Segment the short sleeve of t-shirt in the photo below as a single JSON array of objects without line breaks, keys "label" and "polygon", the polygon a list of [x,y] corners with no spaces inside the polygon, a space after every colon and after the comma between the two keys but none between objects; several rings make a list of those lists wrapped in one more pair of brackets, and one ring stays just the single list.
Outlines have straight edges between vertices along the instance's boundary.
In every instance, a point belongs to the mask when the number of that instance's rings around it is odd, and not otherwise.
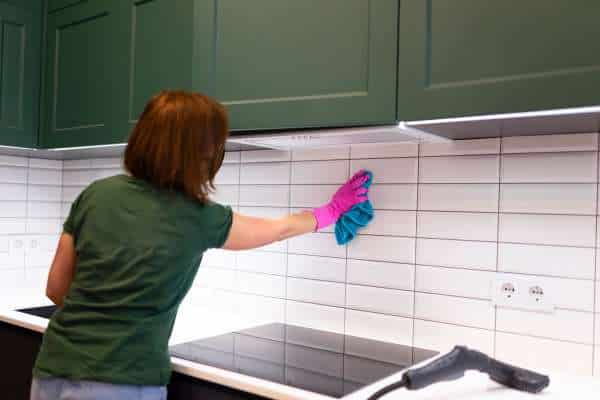
[{"label": "short sleeve of t-shirt", "polygon": [[209,241],[208,246],[210,248],[221,248],[225,244],[230,232],[233,220],[233,213],[230,206],[226,206],[216,203],[209,203],[205,206],[207,211],[206,215],[210,215],[208,227],[208,231],[213,232]]},{"label": "short sleeve of t-shirt", "polygon": [[63,232],[73,235],[75,234],[76,226],[76,221],[75,223],[77,211],[81,202],[81,198],[83,197],[85,191],[80,193],[76,200],[72,203],[69,214],[66,220],[63,225]]}]

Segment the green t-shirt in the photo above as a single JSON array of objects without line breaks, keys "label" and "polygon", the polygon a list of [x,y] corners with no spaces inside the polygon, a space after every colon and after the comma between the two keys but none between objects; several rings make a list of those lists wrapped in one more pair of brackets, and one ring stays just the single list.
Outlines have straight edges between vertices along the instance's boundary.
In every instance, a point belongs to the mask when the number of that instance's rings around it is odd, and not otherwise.
[{"label": "green t-shirt", "polygon": [[63,229],[73,236],[78,257],[74,279],[61,309],[56,312],[50,321],[34,369],[34,377],[61,377],[74,380],[91,380],[122,384],[147,385],[165,385],[169,382],[171,371],[168,342],[179,305],[191,286],[205,249],[222,247],[228,235],[232,222],[232,209],[215,203],[202,204],[181,194],[159,190],[144,181],[125,175],[119,175],[94,182],[83,191],[74,203]]}]

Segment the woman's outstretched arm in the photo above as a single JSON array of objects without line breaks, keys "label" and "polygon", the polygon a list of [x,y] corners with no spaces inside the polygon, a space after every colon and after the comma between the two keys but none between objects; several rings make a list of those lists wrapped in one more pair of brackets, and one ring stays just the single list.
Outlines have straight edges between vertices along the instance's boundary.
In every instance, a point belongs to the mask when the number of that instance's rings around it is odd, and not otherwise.
[{"label": "woman's outstretched arm", "polygon": [[230,250],[245,250],[263,246],[278,241],[322,229],[335,223],[341,216],[355,205],[367,200],[367,189],[362,186],[369,178],[366,171],[361,170],[357,173],[336,192],[329,203],[313,210],[291,215],[278,219],[269,219],[245,216],[234,213],[232,225],[228,238],[222,248]]},{"label": "woman's outstretched arm", "polygon": [[255,248],[303,234],[315,231],[317,226],[317,220],[312,212],[307,211],[300,213],[291,215],[277,219],[270,219],[246,216],[234,213],[232,225],[228,238],[223,248],[230,250],[243,250]]}]

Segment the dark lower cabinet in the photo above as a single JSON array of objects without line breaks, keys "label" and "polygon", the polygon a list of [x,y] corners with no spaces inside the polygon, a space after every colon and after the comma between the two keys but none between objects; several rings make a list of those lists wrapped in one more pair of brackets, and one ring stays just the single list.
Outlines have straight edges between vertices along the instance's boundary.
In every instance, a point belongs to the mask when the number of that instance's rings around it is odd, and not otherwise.
[{"label": "dark lower cabinet", "polygon": [[[0,377],[0,398],[10,400],[29,400],[32,376],[31,372],[41,344],[42,334],[6,323],[0,321],[0,353],[3,357],[2,370]],[[265,398],[197,379],[177,373],[173,373],[171,383],[168,388],[168,400],[198,400],[202,399],[221,400],[260,400]]]}]

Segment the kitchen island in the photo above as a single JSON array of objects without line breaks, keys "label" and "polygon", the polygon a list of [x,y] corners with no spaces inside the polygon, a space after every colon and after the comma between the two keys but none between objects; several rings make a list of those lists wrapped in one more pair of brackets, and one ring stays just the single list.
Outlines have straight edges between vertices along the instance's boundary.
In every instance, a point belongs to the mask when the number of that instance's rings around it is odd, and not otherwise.
[{"label": "kitchen island", "polygon": [[[222,399],[233,400],[242,399],[331,400],[331,397],[203,364],[172,357],[173,377],[169,389],[169,400]],[[482,399],[486,400],[515,399],[597,399],[600,394],[600,379],[576,377],[552,374],[550,387],[540,395],[531,395],[504,388],[478,373],[468,373],[464,378],[457,381],[437,384],[423,390],[411,392],[402,389],[385,396],[387,400],[415,399],[424,400],[457,399],[461,400]],[[14,311],[0,312],[0,341],[5,361],[0,381],[3,398],[13,400],[28,399],[28,394],[31,368],[39,347],[41,337],[48,323],[47,319]],[[246,320],[238,315],[216,314],[206,310],[193,310],[183,308],[177,320],[169,345],[175,345],[203,338],[207,338],[264,324],[269,321]],[[400,379],[401,371],[344,397],[349,400],[363,400],[380,388]]]}]

